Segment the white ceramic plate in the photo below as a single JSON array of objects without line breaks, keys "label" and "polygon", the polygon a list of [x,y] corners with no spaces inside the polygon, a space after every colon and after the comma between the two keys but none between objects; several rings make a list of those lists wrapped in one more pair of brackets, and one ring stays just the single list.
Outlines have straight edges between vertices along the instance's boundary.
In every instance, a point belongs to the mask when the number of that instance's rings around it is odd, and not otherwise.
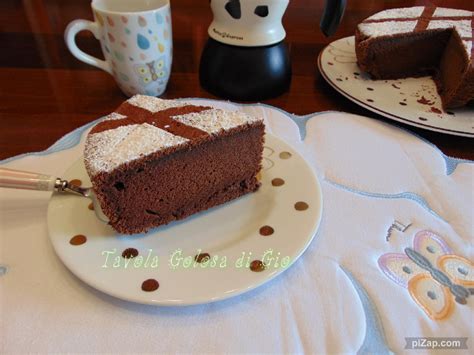
[{"label": "white ceramic plate", "polygon": [[[175,223],[153,230],[147,234],[128,236],[118,236],[109,225],[100,222],[88,207],[90,201],[73,195],[53,194],[48,211],[48,223],[50,238],[56,252],[65,265],[78,277],[86,283],[103,292],[122,299],[140,303],[160,305],[186,305],[204,303],[225,299],[248,291],[270,280],[285,270],[299,258],[312,240],[320,223],[322,210],[322,198],[320,185],[314,173],[302,157],[287,144],[267,133],[264,154],[264,169],[262,173],[262,185],[258,192]],[[81,160],[75,163],[63,176],[67,179],[80,179],[85,187],[91,185]],[[206,253],[215,258],[216,263],[199,264],[193,260],[198,253]],[[159,288],[151,292],[142,291],[142,283],[149,278],[159,282]],[[259,260],[267,264],[266,269],[260,272],[251,271],[248,262]],[[120,255],[126,248],[135,248],[140,253],[136,258],[126,259]],[[77,235],[85,235],[88,241],[80,245],[71,245],[70,240]],[[262,226],[273,227],[273,234],[266,236],[259,234]],[[283,179],[284,185],[274,187],[275,179]],[[298,210],[295,206],[299,201],[302,206],[308,205],[306,210]]]},{"label": "white ceramic plate", "polygon": [[322,75],[329,84],[342,94],[359,105],[388,118],[411,125],[426,129],[454,135],[474,137],[474,108],[465,108],[443,111],[440,98],[437,93],[435,83],[430,77],[410,78],[395,80],[372,80],[357,67],[354,43],[354,36],[336,40],[328,45],[320,54],[318,58],[318,66]]}]

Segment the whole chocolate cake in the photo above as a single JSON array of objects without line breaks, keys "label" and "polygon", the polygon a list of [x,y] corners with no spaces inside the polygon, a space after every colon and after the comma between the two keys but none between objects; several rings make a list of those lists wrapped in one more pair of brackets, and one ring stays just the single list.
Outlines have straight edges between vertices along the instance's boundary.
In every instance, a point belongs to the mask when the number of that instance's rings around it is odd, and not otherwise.
[{"label": "whole chocolate cake", "polygon": [[356,52],[358,64],[361,69],[369,73],[376,79],[393,79],[432,75],[436,83],[444,108],[452,108],[466,105],[469,101],[474,100],[474,66],[473,62],[474,52],[473,42],[474,28],[474,13],[469,11],[428,6],[424,7],[418,7],[391,9],[380,12],[368,18],[358,25],[356,32]]},{"label": "whole chocolate cake", "polygon": [[265,126],[263,120],[237,111],[228,111],[202,106],[198,106],[175,100],[163,100],[153,97],[137,95],[125,102],[113,113],[109,115],[92,129],[86,139],[84,155],[85,166],[100,204],[112,227],[121,233],[130,234],[142,232],[226,202],[258,189],[257,175],[261,168]]}]

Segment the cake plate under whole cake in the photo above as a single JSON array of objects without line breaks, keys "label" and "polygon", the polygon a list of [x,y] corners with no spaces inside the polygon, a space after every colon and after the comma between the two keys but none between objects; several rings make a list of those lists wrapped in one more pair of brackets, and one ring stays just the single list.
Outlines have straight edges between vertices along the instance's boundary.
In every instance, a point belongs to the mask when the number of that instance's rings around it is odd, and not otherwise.
[{"label": "cake plate under whole cake", "polygon": [[[118,235],[110,226],[98,220],[93,212],[87,208],[90,201],[74,196],[53,194],[48,209],[48,224],[50,239],[58,256],[71,272],[87,284],[105,293],[121,299],[140,303],[166,306],[200,304],[226,299],[251,290],[267,282],[289,268],[302,254],[312,241],[320,223],[322,211],[322,193],[318,179],[304,159],[289,145],[267,132],[261,176],[262,187],[257,191],[231,202],[200,213],[181,221],[157,228],[146,234],[127,236]],[[74,163],[62,176],[68,179],[79,179],[86,185],[90,183],[81,159]],[[207,254],[211,259],[205,263]]]},{"label": "cake plate under whole cake", "polygon": [[474,137],[474,106],[443,111],[441,100],[437,92],[435,83],[431,77],[409,78],[393,80],[373,80],[357,66],[354,42],[354,36],[336,40],[323,49],[318,58],[318,67],[323,78],[337,91],[360,106],[386,117],[416,127],[458,136]]}]

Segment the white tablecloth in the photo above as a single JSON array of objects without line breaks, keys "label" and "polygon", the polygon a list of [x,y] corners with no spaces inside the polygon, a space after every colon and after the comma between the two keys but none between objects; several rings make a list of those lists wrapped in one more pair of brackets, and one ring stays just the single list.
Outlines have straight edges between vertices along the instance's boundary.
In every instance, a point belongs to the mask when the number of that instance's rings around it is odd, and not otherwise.
[{"label": "white tablecloth", "polygon": [[[368,118],[337,112],[330,112],[298,117],[264,105],[239,106],[223,102],[200,100],[211,105],[242,110],[265,117],[268,130],[282,138],[305,156],[321,179],[324,199],[323,221],[315,239],[303,256],[286,272],[260,288],[229,300],[205,305],[167,308],[135,304],[119,300],[95,290],[80,281],[67,270],[55,255],[47,235],[46,212],[49,197],[47,193],[0,189],[0,307],[1,323],[0,350],[7,353],[36,352],[284,353],[356,353],[411,352],[405,349],[407,337],[467,337],[467,346],[472,349],[474,295],[468,297],[465,305],[458,304],[448,291],[452,311],[436,321],[414,301],[407,289],[388,278],[377,261],[386,253],[404,253],[404,249],[412,246],[417,232],[432,231],[452,249],[450,253],[473,260],[474,164],[470,162],[446,157],[435,147],[401,129]],[[6,167],[47,173],[60,176],[70,163],[81,156],[88,125],[69,134],[45,152],[8,159],[2,163]]]}]

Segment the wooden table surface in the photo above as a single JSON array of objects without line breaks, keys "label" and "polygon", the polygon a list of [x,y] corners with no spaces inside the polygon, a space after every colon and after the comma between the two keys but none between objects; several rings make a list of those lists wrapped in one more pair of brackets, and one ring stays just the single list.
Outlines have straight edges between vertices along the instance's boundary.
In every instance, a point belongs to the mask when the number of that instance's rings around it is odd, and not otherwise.
[{"label": "wooden table surface", "polygon": [[[21,153],[44,150],[62,136],[72,130],[114,110],[125,98],[110,75],[76,60],[68,51],[64,43],[63,32],[68,23],[77,18],[92,19],[89,0],[0,0],[0,92],[1,96],[0,113],[0,160]],[[343,97],[328,85],[321,76],[316,66],[316,59],[320,51],[330,42],[338,38],[353,35],[356,25],[371,14],[387,8],[423,5],[429,2],[421,0],[349,0],[344,18],[338,31],[331,39],[325,38],[319,30],[319,21],[323,8],[323,0],[291,0],[284,20],[293,66],[293,79],[289,93],[265,102],[296,114],[304,114],[327,110],[339,110],[368,116],[378,120],[398,124],[362,108]],[[195,97],[213,97],[200,87],[197,73],[201,52],[207,38],[207,28],[212,18],[208,0],[172,0],[172,10],[174,53],[173,69],[168,88],[162,98]],[[427,131],[407,126],[403,126],[432,142],[448,155],[463,158],[474,159],[474,140]],[[90,33],[82,32],[77,40],[80,48],[96,56],[101,56],[99,44]],[[430,0],[437,6],[460,8],[474,11],[474,0]]]}]

